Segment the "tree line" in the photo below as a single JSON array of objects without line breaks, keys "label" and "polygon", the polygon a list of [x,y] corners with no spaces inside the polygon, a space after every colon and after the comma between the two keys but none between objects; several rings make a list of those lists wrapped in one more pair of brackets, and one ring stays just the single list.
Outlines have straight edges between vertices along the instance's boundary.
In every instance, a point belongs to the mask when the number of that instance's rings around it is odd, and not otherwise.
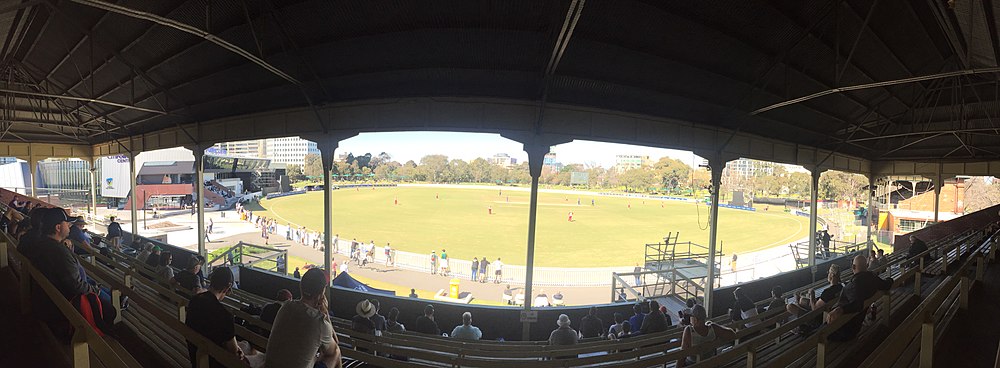
[{"label": "tree line", "polygon": [[[393,160],[389,154],[382,152],[377,155],[369,153],[356,156],[348,153],[345,160],[335,162],[333,169],[336,180],[359,180],[387,182],[478,183],[505,184],[530,184],[529,168],[526,162],[508,166],[497,165],[481,157],[468,161],[437,154],[424,156],[417,162],[410,160],[403,163]],[[543,167],[540,184],[552,186],[570,186],[573,172],[587,173],[587,183],[583,186],[588,189],[619,190],[630,192],[689,195],[705,191],[709,187],[711,175],[706,169],[692,167],[677,159],[664,157],[649,165],[623,170],[602,167],[592,163],[587,164],[547,165]],[[770,164],[771,170],[757,170],[754,175],[743,177],[730,170],[724,172],[721,190],[724,194],[737,189],[754,196],[808,198],[810,194],[810,174],[802,172],[789,172],[781,165]],[[865,199],[862,188],[868,183],[864,176],[836,171],[827,171],[822,174],[819,189],[820,199]],[[288,165],[285,171],[291,181],[318,180],[324,172],[319,154],[305,155],[304,166]]]}]

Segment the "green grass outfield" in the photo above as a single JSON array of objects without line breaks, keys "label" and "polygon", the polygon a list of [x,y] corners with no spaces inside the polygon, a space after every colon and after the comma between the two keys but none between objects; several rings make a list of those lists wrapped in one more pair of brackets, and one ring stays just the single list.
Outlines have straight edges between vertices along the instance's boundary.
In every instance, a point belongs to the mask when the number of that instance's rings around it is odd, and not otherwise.
[{"label": "green grass outfield", "polygon": [[[485,256],[492,260],[501,257],[506,264],[525,264],[529,192],[525,191],[500,190],[471,186],[467,188],[441,187],[401,187],[370,189],[340,189],[333,192],[334,230],[343,238],[367,242],[373,239],[379,247],[390,241],[394,249],[423,253],[446,248],[450,257],[465,259]],[[632,265],[642,260],[645,244],[659,242],[670,232],[680,232],[680,242],[690,241],[704,245],[708,245],[707,206],[682,202],[576,194],[542,193],[539,197],[535,259],[536,266],[561,267],[592,267]],[[719,238],[726,254],[743,253],[783,245],[805,237],[808,232],[808,219],[780,212],[780,207],[773,207],[768,213],[721,208]],[[290,222],[323,231],[323,202],[322,191],[303,194],[261,201],[261,208],[255,214],[278,219],[283,224]],[[574,212],[573,222],[568,221],[568,212]],[[493,215],[487,214],[492,205]]]}]

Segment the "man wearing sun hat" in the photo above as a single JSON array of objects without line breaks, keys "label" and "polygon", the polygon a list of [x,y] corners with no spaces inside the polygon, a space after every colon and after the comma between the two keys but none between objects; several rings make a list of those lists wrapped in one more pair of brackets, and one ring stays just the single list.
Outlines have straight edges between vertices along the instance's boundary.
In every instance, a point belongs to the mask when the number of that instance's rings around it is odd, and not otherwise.
[{"label": "man wearing sun hat", "polygon": [[356,304],[356,314],[352,319],[352,330],[363,333],[374,333],[375,328],[374,323],[370,318],[376,314],[376,308],[369,300],[365,299]]},{"label": "man wearing sun hat", "polygon": [[554,330],[550,333],[549,342],[550,345],[573,345],[577,343],[580,335],[575,330],[570,327],[571,323],[569,317],[565,314],[560,314],[557,321],[558,328]]},{"label": "man wearing sun hat", "polygon": [[342,367],[341,356],[337,338],[329,317],[326,295],[328,284],[324,272],[318,268],[311,268],[303,275],[300,281],[301,299],[287,302],[280,308],[273,324],[267,346],[264,367],[312,368],[316,366],[331,368]]}]

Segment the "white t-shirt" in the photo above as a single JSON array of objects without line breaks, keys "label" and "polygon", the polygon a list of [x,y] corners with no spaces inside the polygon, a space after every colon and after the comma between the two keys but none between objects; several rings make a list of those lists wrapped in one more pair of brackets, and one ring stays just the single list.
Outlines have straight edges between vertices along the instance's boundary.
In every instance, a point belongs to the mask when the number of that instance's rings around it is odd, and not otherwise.
[{"label": "white t-shirt", "polygon": [[503,265],[503,263],[499,260],[496,261],[491,264],[494,266],[495,271],[502,271]]},{"label": "white t-shirt", "polygon": [[332,334],[333,330],[331,323],[322,316],[320,311],[306,305],[298,299],[286,303],[280,308],[273,324],[270,337],[268,341],[264,366],[269,367],[312,368],[315,363],[317,352],[324,349],[333,342]]}]

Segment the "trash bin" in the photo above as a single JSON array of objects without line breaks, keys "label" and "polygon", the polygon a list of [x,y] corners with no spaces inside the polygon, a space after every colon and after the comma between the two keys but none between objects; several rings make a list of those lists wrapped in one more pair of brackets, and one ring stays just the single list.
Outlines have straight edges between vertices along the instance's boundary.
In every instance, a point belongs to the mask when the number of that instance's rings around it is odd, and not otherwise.
[{"label": "trash bin", "polygon": [[450,282],[450,292],[449,296],[452,298],[458,299],[459,297],[459,288],[460,280],[457,278],[453,278]]}]

